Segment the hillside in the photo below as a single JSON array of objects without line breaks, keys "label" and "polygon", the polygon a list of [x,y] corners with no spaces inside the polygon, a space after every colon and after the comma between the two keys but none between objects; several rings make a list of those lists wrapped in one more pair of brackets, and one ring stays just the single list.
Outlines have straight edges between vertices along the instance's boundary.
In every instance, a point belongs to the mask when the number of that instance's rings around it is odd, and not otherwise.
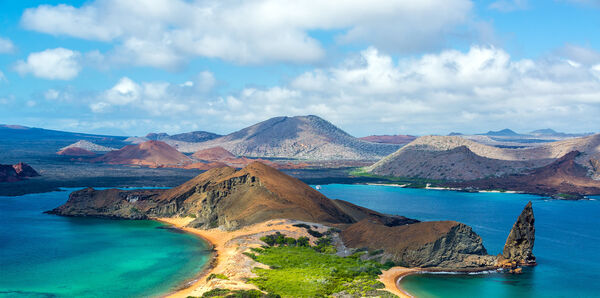
[{"label": "hillside", "polygon": [[131,219],[140,219],[160,217],[178,218],[190,216],[194,218],[187,226],[205,229],[234,230],[275,219],[283,219],[334,226],[343,230],[341,234],[344,245],[356,249],[368,247],[374,250],[383,250],[385,258],[403,264],[431,267],[458,268],[484,268],[495,265],[496,256],[487,256],[481,239],[469,226],[453,222],[421,222],[403,217],[386,215],[339,200],[333,201],[314,189],[298,180],[261,163],[255,162],[240,170],[226,167],[212,169],[177,187],[167,190],[96,190],[89,188],[72,193],[65,204],[48,213],[71,216],[90,216]]},{"label": "hillside", "polygon": [[577,157],[576,163],[591,170],[593,161],[600,156],[600,134],[548,143],[531,148],[516,149],[502,148],[486,145],[457,136],[425,136],[419,138],[367,168],[366,171],[377,175],[452,180],[471,180],[503,175],[523,173],[529,170],[545,166],[572,151],[578,151],[582,153]]},{"label": "hillside", "polygon": [[521,191],[531,193],[546,194],[550,195],[559,194],[586,195],[600,195],[600,180],[594,180],[588,176],[589,170],[575,161],[582,154],[577,151],[572,151],[550,164],[546,166],[535,169],[519,175],[511,175],[474,181],[467,184],[460,184],[453,185],[463,187],[467,186],[482,189],[507,189]]},{"label": "hillside", "polygon": [[400,146],[393,144],[380,144],[363,141],[352,136],[322,118],[311,116],[281,117],[272,118],[228,135],[201,143],[174,142],[174,146],[183,152],[195,152],[199,150],[220,146],[237,156],[254,157],[289,158],[311,160],[376,160],[397,150]]},{"label": "hillside", "polygon": [[236,158],[237,157],[230,152],[221,147],[214,147],[212,148],[205,149],[195,152],[192,156],[192,157],[200,160],[211,161],[219,161]]},{"label": "hillside", "polygon": [[98,145],[89,141],[84,140],[80,140],[76,142],[60,149],[60,151],[62,151],[71,148],[80,148],[88,151],[95,152],[106,152],[116,150],[115,148]]},{"label": "hillside", "polygon": [[96,156],[96,153],[93,152],[79,147],[68,147],[57,152],[57,155],[72,156],[81,157],[85,157]]},{"label": "hillside", "polygon": [[172,135],[165,133],[149,133],[144,137],[148,140],[171,141],[177,141],[197,143],[198,142],[203,142],[217,138],[222,136],[217,134],[209,132],[203,131],[195,131],[191,132],[183,133]]},{"label": "hillside", "polygon": [[411,142],[415,140],[417,137],[409,135],[373,135],[369,136],[358,138],[365,141],[377,143],[396,144],[406,144]]},{"label": "hillside", "polygon": [[178,151],[174,148],[163,142],[159,141],[149,141],[136,145],[129,145],[115,151],[112,151],[92,160],[94,162],[100,162],[110,164],[124,164],[149,166],[172,165],[183,165],[191,162],[191,159]]}]

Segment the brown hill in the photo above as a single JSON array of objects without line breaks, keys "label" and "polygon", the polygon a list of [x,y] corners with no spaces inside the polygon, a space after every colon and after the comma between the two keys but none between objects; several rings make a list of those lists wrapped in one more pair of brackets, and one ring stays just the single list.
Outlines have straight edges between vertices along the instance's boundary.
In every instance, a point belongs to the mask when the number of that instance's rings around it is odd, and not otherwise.
[{"label": "brown hill", "polygon": [[230,152],[221,147],[213,147],[211,148],[205,149],[198,151],[193,154],[192,153],[192,157],[200,160],[211,161],[219,161],[236,158],[237,157]]},{"label": "brown hill", "polygon": [[369,136],[358,138],[365,141],[377,143],[396,144],[407,144],[415,140],[417,137],[410,135],[373,135]]},{"label": "brown hill", "polygon": [[40,176],[38,172],[33,169],[32,167],[25,163],[20,162],[20,163],[12,165],[6,165],[0,164],[0,182],[14,182],[22,180],[26,178]]},{"label": "brown hill", "polygon": [[550,164],[530,171],[524,174],[485,179],[469,182],[468,184],[460,183],[449,185],[464,187],[472,187],[480,189],[505,189],[521,191],[525,192],[551,195],[561,193],[565,194],[584,195],[595,195],[600,194],[600,181],[594,180],[587,175],[590,170],[575,162],[582,154],[577,151],[572,151]]},{"label": "brown hill", "polygon": [[341,200],[333,201],[302,182],[259,162],[255,162],[240,170],[225,167],[208,170],[180,186],[167,190],[95,190],[91,188],[73,192],[65,204],[49,212],[69,216],[92,216],[137,219],[157,217],[182,217],[189,216],[196,218],[188,225],[205,229],[216,228],[231,230],[275,219],[287,219],[313,223],[319,223],[344,229],[341,234],[344,245],[353,248],[370,248],[384,251],[383,258],[407,265],[450,268],[473,268],[480,269],[495,265],[496,257],[487,256],[480,237],[467,226],[454,222],[420,222],[400,216],[385,215]]},{"label": "brown hill", "polygon": [[68,147],[57,152],[58,155],[70,156],[85,157],[94,156],[97,154],[93,152],[82,148],[76,147]]},{"label": "brown hill", "polygon": [[115,151],[110,152],[93,160],[95,162],[101,162],[111,164],[124,164],[150,166],[171,165],[183,165],[191,162],[191,159],[174,148],[163,142],[159,141],[147,141],[137,145],[129,145]]},{"label": "brown hill", "polygon": [[394,144],[381,144],[363,141],[352,136],[320,117],[311,115],[307,116],[285,117],[275,117],[222,137],[200,143],[170,142],[184,152],[194,152],[200,150],[219,146],[238,156],[261,158],[289,158],[311,160],[376,160],[397,150],[401,146]]}]

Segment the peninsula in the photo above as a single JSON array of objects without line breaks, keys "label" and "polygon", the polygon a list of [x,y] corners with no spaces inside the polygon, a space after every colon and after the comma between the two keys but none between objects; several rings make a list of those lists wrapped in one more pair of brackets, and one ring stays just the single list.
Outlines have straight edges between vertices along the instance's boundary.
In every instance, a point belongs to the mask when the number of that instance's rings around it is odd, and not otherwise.
[{"label": "peninsula", "polygon": [[[396,272],[402,267],[439,271],[477,271],[503,268],[514,269],[520,266],[536,264],[532,252],[535,235],[532,205],[528,204],[513,227],[502,254],[498,256],[488,255],[481,238],[467,225],[452,221],[437,221],[423,222],[401,216],[384,214],[340,200],[332,200],[302,182],[260,162],[255,162],[239,170],[229,167],[211,169],[175,188],[163,190],[97,190],[89,188],[73,192],[65,204],[47,212],[67,216],[87,216],[126,219],[154,219],[169,223],[205,238],[214,246],[216,257],[204,276],[183,292],[183,296],[199,296],[216,291],[261,291],[264,295],[271,294],[284,296],[345,293],[351,296],[381,296],[382,287],[392,293],[401,294],[389,281],[389,270]],[[304,287],[292,286],[280,287],[282,274],[291,282],[297,282],[301,274],[312,272],[303,278]],[[320,263],[331,264],[330,269],[337,273],[319,271]],[[323,275],[330,274],[334,277],[323,283]],[[294,264],[295,257],[304,261]]]}]

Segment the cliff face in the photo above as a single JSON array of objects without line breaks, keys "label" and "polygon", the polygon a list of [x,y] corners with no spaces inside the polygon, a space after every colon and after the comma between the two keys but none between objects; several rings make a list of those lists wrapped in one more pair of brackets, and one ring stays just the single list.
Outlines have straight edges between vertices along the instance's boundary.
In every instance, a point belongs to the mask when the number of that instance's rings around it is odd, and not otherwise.
[{"label": "cliff face", "polygon": [[86,189],[72,193],[67,203],[50,212],[62,215],[114,217],[132,219],[152,217],[193,216],[197,218],[190,224],[195,227],[210,228],[219,227],[230,230],[272,219],[283,218],[322,223],[351,223],[352,219],[325,196],[298,180],[260,163],[254,163],[241,170],[225,167],[210,170],[175,188],[167,190],[140,190],[134,191]]},{"label": "cliff face", "polygon": [[[189,226],[207,229],[218,228],[232,230],[274,219],[289,219],[323,224],[343,229],[340,235],[345,246],[352,248],[368,248],[374,250],[383,250],[382,261],[390,260],[408,266],[448,269],[485,269],[496,265],[497,257],[488,255],[480,237],[469,227],[461,223],[450,221],[423,222],[405,217],[384,214],[340,200],[331,200],[307,185],[266,165],[256,162],[240,170],[229,167],[224,167],[212,169],[177,187],[166,190],[95,190],[91,188],[73,192],[67,203],[49,212],[61,215],[74,216],[93,216],[130,219],[141,219],[157,217],[191,216],[195,218]],[[509,260],[528,260],[533,244],[533,215],[529,204],[511,232],[505,251]]]},{"label": "cliff face", "polygon": [[501,256],[501,260],[510,262],[514,262],[518,265],[535,265],[536,260],[532,252],[535,239],[535,230],[534,223],[535,221],[531,202],[529,202],[524,209],[513,226],[508,237]]},{"label": "cliff face", "polygon": [[488,255],[480,237],[469,227],[458,222],[448,221],[425,222],[389,227],[369,219],[365,219],[349,227],[342,232],[342,239],[347,246],[359,248],[368,248],[372,250],[384,249],[384,258],[395,262],[403,266],[428,268],[429,267],[451,269],[473,269],[494,266],[496,258]]}]

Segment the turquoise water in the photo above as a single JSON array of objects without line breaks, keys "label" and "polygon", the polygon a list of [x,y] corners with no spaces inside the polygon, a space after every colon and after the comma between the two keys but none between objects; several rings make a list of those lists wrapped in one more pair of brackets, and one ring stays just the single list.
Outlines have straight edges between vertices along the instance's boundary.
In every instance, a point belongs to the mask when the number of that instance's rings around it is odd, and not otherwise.
[{"label": "turquoise water", "polygon": [[397,214],[421,220],[454,220],[469,224],[483,239],[489,254],[500,254],[511,227],[527,202],[532,200],[536,222],[536,240],[534,249],[539,265],[532,268],[525,268],[524,273],[520,275],[498,273],[470,275],[466,274],[430,274],[407,276],[401,282],[402,287],[417,297],[600,297],[600,200],[597,196],[594,200],[566,201],[552,200],[534,195],[491,193],[466,193],[460,192],[401,188],[389,186],[355,185],[323,185],[321,192],[331,198],[341,199],[385,213]]},{"label": "turquoise water", "polygon": [[58,206],[65,202],[68,196],[68,191],[35,194],[18,197],[0,197],[0,297],[139,297],[156,296],[167,293],[196,275],[203,267],[209,256],[205,242],[191,235],[179,232],[154,221],[127,221],[86,218],[72,218],[43,214],[42,212]]}]

